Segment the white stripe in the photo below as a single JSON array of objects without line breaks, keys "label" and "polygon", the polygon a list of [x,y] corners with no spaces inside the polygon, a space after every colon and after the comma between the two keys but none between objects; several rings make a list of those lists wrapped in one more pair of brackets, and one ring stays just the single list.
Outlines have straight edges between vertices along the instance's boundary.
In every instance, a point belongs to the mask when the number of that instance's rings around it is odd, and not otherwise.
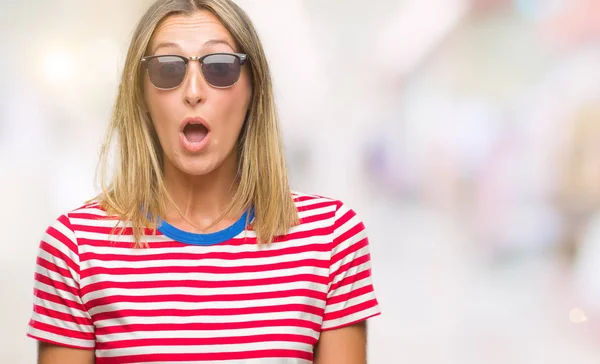
[{"label": "white stripe", "polygon": [[[87,217],[81,217],[83,218],[75,217],[70,217],[70,221],[72,225],[78,225],[94,227],[101,227],[112,228],[116,227],[119,229],[124,227],[127,228],[131,227],[132,225],[130,222],[125,224],[121,223],[117,220],[113,219],[105,219],[101,218],[95,219]],[[92,215],[102,216],[95,213]]]},{"label": "white stripe", "polygon": [[[136,289],[128,288],[120,288],[100,287],[98,291],[93,291],[83,296],[83,301],[88,302],[100,298],[115,296],[148,297],[148,299],[156,295],[166,295],[183,294],[193,296],[235,295],[253,293],[260,297],[260,294],[298,289],[308,289],[317,292],[323,292],[327,290],[327,286],[316,283],[296,282],[290,283],[276,284],[263,286],[206,288],[178,287],[174,285],[170,287],[150,288],[140,288]],[[217,302],[219,306],[227,302]]]},{"label": "white stripe", "polygon": [[[81,253],[104,254],[112,254],[132,256],[146,256],[151,257],[154,255],[175,253],[180,254],[190,253],[190,259],[198,259],[192,254],[221,253],[236,253],[259,252],[263,250],[276,251],[288,248],[305,246],[311,244],[329,244],[328,236],[311,236],[303,238],[293,239],[280,243],[276,243],[270,246],[259,246],[255,244],[239,245],[223,245],[205,246],[187,245],[176,247],[160,247],[162,248],[153,247],[149,249],[138,249],[110,246],[110,242],[103,246],[89,246],[85,245],[81,247]],[[278,257],[269,257],[270,261]],[[225,259],[223,263],[231,260]],[[307,252],[316,254],[318,252]],[[220,265],[222,260],[218,260]]]},{"label": "white stripe", "polygon": [[369,278],[363,279],[359,281],[352,284],[347,285],[339,287],[333,291],[329,291],[328,298],[331,298],[337,296],[343,295],[355,290],[362,288],[369,285],[372,285],[372,281],[370,277]]},{"label": "white stripe", "polygon": [[[243,344],[209,345],[189,345],[184,348],[185,352],[192,353],[224,353],[241,352],[259,350],[270,350],[274,348],[280,349],[299,350],[309,352],[313,349],[311,345],[297,342],[274,341],[272,342],[262,342]],[[182,348],[178,346],[151,346],[143,347],[139,347],[123,348],[107,350],[96,350],[96,356],[103,358],[121,356],[153,354],[178,354],[182,352]]]},{"label": "white stripe", "polygon": [[325,219],[312,222],[308,222],[295,226],[291,227],[288,231],[288,233],[313,232],[311,231],[318,229],[331,227],[335,218],[332,215],[332,217]]},{"label": "white stripe", "polygon": [[[337,283],[346,277],[353,275],[367,269],[371,268],[371,261],[366,261],[366,262],[350,268],[346,271],[340,272],[333,278],[333,284]],[[336,272],[343,265],[351,262],[365,255],[368,251],[368,247],[365,247],[355,252],[357,253],[350,254],[343,259],[340,260],[331,266],[331,271]]]},{"label": "white stripe", "polygon": [[[52,226],[54,228],[57,230],[68,239],[75,245],[77,245],[76,242],[76,238],[74,232],[60,221],[56,220]],[[69,251],[70,254],[66,254],[69,255],[73,255],[74,252]],[[64,243],[60,243],[61,246]]]},{"label": "white stripe", "polygon": [[200,339],[207,338],[224,338],[238,336],[249,336],[271,334],[294,334],[317,338],[319,333],[311,329],[302,327],[282,326],[274,326],[270,327],[265,327],[230,330],[196,330],[160,331],[156,330],[148,331],[136,331],[112,334],[100,335],[97,336],[97,341],[102,343],[115,342],[127,340],[131,340],[134,334],[136,339],[159,339],[167,337],[170,338],[196,338]]},{"label": "white stripe", "polygon": [[[293,358],[259,358],[255,359],[231,360],[226,360],[225,364],[312,364],[313,362],[308,360]],[[205,364],[224,364],[224,361],[204,361],[204,360],[200,363]],[[173,361],[164,362],[160,362],[152,361],[152,364],[177,364]]]},{"label": "white stripe", "polygon": [[66,329],[80,332],[85,333],[94,333],[94,325],[80,325],[76,323],[72,322],[49,317],[44,315],[38,314],[34,312],[32,315],[32,319],[39,322],[62,329]]},{"label": "white stripe", "polygon": [[[77,252],[71,251],[69,247],[66,244],[47,233],[45,233],[43,239],[46,243],[52,246],[71,259],[74,264],[77,265],[79,264],[79,257]],[[76,238],[74,233],[68,228],[60,222],[57,219],[52,226],[54,228],[66,237],[72,243],[76,245]],[[79,280],[79,273],[69,268],[69,271],[72,277],[75,281]],[[57,257],[49,261],[53,262],[61,259]]]},{"label": "white stripe", "polygon": [[[79,297],[74,295],[70,292],[57,288],[35,280],[34,285],[35,288],[50,294],[66,299],[76,302],[81,302]],[[61,278],[62,276],[56,273],[49,271],[45,271],[43,272],[38,272],[42,274],[42,275],[49,276],[52,281],[59,282],[65,282]],[[44,268],[37,268],[40,266],[36,266],[36,271]]]},{"label": "white stripe", "polygon": [[[49,277],[54,280],[66,283],[72,287],[77,287],[75,280],[71,277],[66,277],[59,273],[50,270],[36,263],[36,272]],[[75,273],[68,265],[64,259],[57,257],[43,250],[38,251],[38,256],[49,262],[51,266],[64,269],[68,271],[71,274]]]},{"label": "white stripe", "polygon": [[[350,230],[354,228],[362,222],[355,216],[354,216],[339,227],[336,230],[334,234],[334,239],[336,239]],[[361,238],[353,240],[348,239],[341,243],[339,248],[336,248],[340,250],[352,244],[349,242],[354,242],[359,240],[367,236],[366,228],[361,230],[354,234],[352,238],[359,237]]]},{"label": "white stripe", "polygon": [[122,326],[125,320],[127,325],[140,324],[191,324],[195,323],[222,324],[270,320],[301,319],[315,323],[320,324],[322,317],[311,313],[295,311],[288,311],[286,312],[262,313],[234,315],[201,315],[179,316],[155,316],[149,317],[129,316],[125,319],[121,318],[101,320],[96,320],[94,325],[98,328],[117,326]]},{"label": "white stripe", "polygon": [[[93,240],[106,240],[110,236],[111,240],[122,242],[133,242],[134,239],[133,235],[125,235],[119,236],[119,234],[112,234],[83,231],[78,231],[78,237]],[[331,226],[334,217],[321,220],[302,224],[291,228],[287,233],[308,232],[317,229]],[[245,237],[256,237],[256,233],[253,231],[247,231],[247,230],[238,234],[235,238],[241,239]],[[149,235],[146,237],[156,237],[156,235]]]},{"label": "white stripe", "polygon": [[301,201],[296,201],[295,204],[296,207],[301,207],[310,206],[321,203],[330,203],[332,204],[332,208],[335,209],[336,207],[336,202],[338,201],[328,198],[323,197],[319,197],[312,195],[300,194],[296,196],[302,198],[309,197],[311,198]]},{"label": "white stripe", "polygon": [[258,280],[262,279],[290,277],[295,275],[308,274],[327,278],[329,274],[329,269],[319,268],[308,266],[302,266],[295,268],[262,271],[256,272],[248,272],[224,274],[220,273],[168,273],[122,274],[98,274],[87,277],[82,280],[82,285],[92,284],[96,282],[146,282],[171,280],[180,281],[197,281],[220,282],[224,282],[243,281]]},{"label": "white stripe", "polygon": [[[133,235],[124,234],[120,234],[119,230],[110,235],[110,232],[105,233],[93,232],[78,230],[77,233],[77,237],[80,239],[85,239],[105,242],[109,242],[109,244],[113,242],[117,242],[132,243],[135,241]],[[148,242],[165,242],[173,240],[163,235],[143,235],[143,241]],[[135,250],[141,250],[140,248]]]},{"label": "white stripe", "polygon": [[[77,231],[77,237],[81,239],[86,239],[100,241],[108,240],[126,243],[133,243],[135,239],[133,235],[120,235],[116,233],[114,234],[83,231]],[[333,217],[325,219],[303,224],[291,228],[288,233],[308,232],[313,230],[332,226],[334,218]],[[164,242],[173,240],[163,235],[145,235],[144,239],[149,242]],[[246,230],[236,235],[235,239],[252,238],[256,238],[256,232]],[[323,208],[324,209],[317,209],[312,212],[307,212],[300,214],[305,217],[315,215],[315,212],[322,212],[328,210]],[[85,219],[79,225],[97,226],[94,224],[88,223],[84,223]]]},{"label": "white stripe", "polygon": [[86,294],[81,298],[85,301],[90,301],[95,299],[114,295],[137,296],[169,295],[176,294],[180,294],[204,296],[254,293],[258,295],[263,293],[284,291],[298,289],[308,289],[318,292],[322,292],[327,289],[327,285],[311,282],[294,282],[277,284],[240,287],[226,287],[204,288],[185,287],[181,286],[173,285],[169,287],[145,288],[134,289],[130,288],[121,288],[99,287],[99,291],[93,291]]},{"label": "white stripe", "polygon": [[77,209],[70,212],[69,211],[69,215],[74,214],[87,214],[99,216],[107,216],[107,213],[100,207],[99,203],[97,204],[95,203],[90,206],[88,206],[84,208]]},{"label": "white stripe", "polygon": [[31,335],[54,342],[63,344],[68,345],[72,345],[80,347],[84,347],[92,349],[95,347],[95,342],[92,340],[84,340],[62,336],[56,335],[55,334],[40,330],[28,326],[27,332]]},{"label": "white stripe", "polygon": [[332,206],[327,206],[308,210],[298,211],[298,216],[301,218],[309,217],[318,215],[328,213],[335,211],[336,206],[334,205],[330,205]]},{"label": "white stripe", "polygon": [[[45,233],[42,239],[46,243],[62,253],[64,255],[70,258],[74,263],[78,264],[78,257],[76,253],[72,252],[68,246],[60,240],[56,238],[48,233]],[[52,226],[57,230],[58,230],[68,238],[69,238],[68,232],[71,232],[59,222],[57,222]],[[69,239],[71,242],[73,241]],[[72,244],[76,245],[75,243]]]},{"label": "white stripe", "polygon": [[74,317],[85,318],[89,318],[86,314],[79,310],[75,309],[71,309],[70,307],[52,302],[53,301],[44,300],[34,295],[33,302],[34,304],[45,308],[63,313],[68,314]]},{"label": "white stripe", "polygon": [[299,303],[324,309],[326,301],[307,297],[291,297],[232,301],[212,302],[176,302],[172,301],[164,302],[151,302],[152,296],[148,297],[149,302],[119,302],[116,304],[101,305],[90,308],[89,311],[90,315],[94,315],[105,312],[111,312],[116,310],[149,310],[172,309],[188,310],[209,309],[231,309],[249,307],[260,307],[282,305],[295,304]]},{"label": "white stripe", "polygon": [[373,291],[368,293],[357,297],[354,297],[346,301],[340,302],[332,305],[328,305],[325,310],[326,314],[343,310],[366,302],[375,298]]},{"label": "white stripe", "polygon": [[[155,257],[152,255],[147,255],[147,260],[135,261],[121,261],[97,259],[93,259],[85,260],[82,264],[81,271],[83,272],[86,267],[118,268],[140,268],[153,267],[176,266],[180,267],[191,266],[189,267],[202,266],[231,267],[250,266],[260,267],[266,264],[274,264],[292,262],[303,260],[313,259],[329,261],[331,254],[327,251],[320,252],[310,251],[288,254],[269,257],[261,257],[238,259],[216,259],[212,258],[208,259],[198,255],[189,254],[189,259],[164,259]],[[126,253],[121,255],[126,256]]]},{"label": "white stripe", "polygon": [[326,321],[323,324],[321,329],[326,330],[330,328],[342,326],[351,323],[357,323],[380,312],[378,306],[376,306],[369,309],[361,311],[355,313],[338,319]]},{"label": "white stripe", "polygon": [[[117,220],[107,219],[94,219],[87,217],[82,218],[74,217],[70,217],[70,221],[72,225],[88,226],[93,227],[101,227],[112,228],[117,226]],[[120,223],[118,226],[120,228],[124,226]]]}]

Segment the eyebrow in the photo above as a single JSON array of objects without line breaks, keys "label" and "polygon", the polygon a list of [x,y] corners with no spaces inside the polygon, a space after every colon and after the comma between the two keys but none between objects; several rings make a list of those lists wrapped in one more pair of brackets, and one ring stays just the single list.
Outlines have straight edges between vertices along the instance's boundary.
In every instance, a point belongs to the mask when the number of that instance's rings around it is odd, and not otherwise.
[{"label": "eyebrow", "polygon": [[227,40],[221,39],[212,39],[205,42],[204,46],[207,47],[215,45],[222,44],[229,46],[233,51],[234,49],[234,48]]},{"label": "eyebrow", "polygon": [[[204,47],[209,47],[214,45],[223,44],[228,46],[233,50],[235,50],[235,48],[231,46],[231,44],[227,41],[223,39],[211,39],[204,43]],[[178,44],[170,42],[162,42],[157,45],[154,49],[152,53],[153,54],[154,54],[161,48],[180,48]]]}]

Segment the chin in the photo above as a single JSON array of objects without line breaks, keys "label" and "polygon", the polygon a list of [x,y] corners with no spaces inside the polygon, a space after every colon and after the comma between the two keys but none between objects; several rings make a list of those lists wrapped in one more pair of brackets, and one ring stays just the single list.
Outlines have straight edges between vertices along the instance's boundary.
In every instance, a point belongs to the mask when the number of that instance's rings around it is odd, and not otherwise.
[{"label": "chin", "polygon": [[174,166],[185,174],[193,176],[200,176],[207,175],[214,171],[218,168],[219,164],[217,163],[205,161],[182,161]]}]

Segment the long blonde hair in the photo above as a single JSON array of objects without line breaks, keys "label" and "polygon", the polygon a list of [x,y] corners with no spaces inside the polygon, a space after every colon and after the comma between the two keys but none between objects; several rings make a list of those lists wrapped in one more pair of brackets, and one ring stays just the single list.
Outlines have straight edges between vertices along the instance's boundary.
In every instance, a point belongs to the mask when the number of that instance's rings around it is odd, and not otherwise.
[{"label": "long blonde hair", "polygon": [[[242,9],[230,0],[158,0],[152,5],[141,19],[134,33],[127,55],[121,81],[106,138],[101,150],[100,167],[102,192],[94,200],[98,200],[109,216],[116,216],[122,224],[131,224],[137,247],[147,246],[141,240],[147,227],[156,229],[160,219],[164,217],[166,200],[173,202],[165,187],[162,171],[163,153],[151,120],[144,103],[143,90],[143,74],[140,60],[145,54],[156,27],[162,20],[171,15],[181,14],[188,15],[200,10],[210,11],[218,18],[232,35],[242,52],[248,54],[252,88],[252,98],[247,114],[247,118],[237,145],[239,183],[233,199],[219,220],[228,214],[254,208],[254,220],[252,224],[259,243],[270,243],[276,236],[285,234],[290,228],[298,223],[298,216],[290,189],[269,68],[260,40],[251,21]],[[112,147],[116,141],[117,161],[109,184],[107,175]]]}]

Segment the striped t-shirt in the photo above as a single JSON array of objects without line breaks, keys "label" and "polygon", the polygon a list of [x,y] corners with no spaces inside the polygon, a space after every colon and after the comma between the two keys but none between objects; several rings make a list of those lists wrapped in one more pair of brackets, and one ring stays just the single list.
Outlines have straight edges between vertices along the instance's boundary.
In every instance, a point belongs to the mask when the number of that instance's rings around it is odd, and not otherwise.
[{"label": "striped t-shirt", "polygon": [[150,244],[147,248],[134,249],[131,228],[124,229],[123,235],[110,234],[116,219],[107,219],[106,212],[95,202],[63,214],[47,229],[41,242],[36,264],[33,313],[28,328],[28,336],[42,341],[69,347],[95,350],[96,364],[139,363],[249,363],[296,364],[313,362],[313,350],[321,332],[357,323],[380,313],[372,282],[368,239],[364,225],[354,211],[337,199],[293,193],[301,223],[269,245],[257,245],[255,232],[246,224],[253,217],[246,214],[228,228],[212,234],[187,233],[163,221],[156,235],[148,230],[144,240]]}]

